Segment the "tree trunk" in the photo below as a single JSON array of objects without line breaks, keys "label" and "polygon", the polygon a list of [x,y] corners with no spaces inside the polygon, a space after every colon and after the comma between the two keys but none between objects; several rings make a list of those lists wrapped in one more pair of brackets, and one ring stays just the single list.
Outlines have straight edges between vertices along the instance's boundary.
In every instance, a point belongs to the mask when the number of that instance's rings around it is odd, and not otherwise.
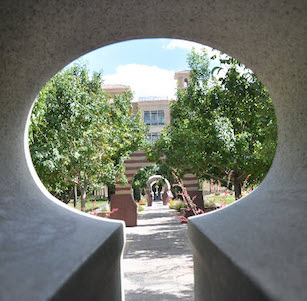
[{"label": "tree trunk", "polygon": [[115,194],[115,187],[112,187],[108,186],[108,198],[110,203],[111,199],[111,195],[114,194]]},{"label": "tree trunk", "polygon": [[241,192],[241,184],[238,180],[238,179],[237,175],[234,175],[234,182],[235,198],[236,200],[240,199],[242,197]]},{"label": "tree trunk", "polygon": [[81,190],[81,210],[84,211],[85,211],[85,205],[86,191],[86,187],[82,189]]},{"label": "tree trunk", "polygon": [[77,187],[75,184],[74,189],[74,207],[77,208]]}]

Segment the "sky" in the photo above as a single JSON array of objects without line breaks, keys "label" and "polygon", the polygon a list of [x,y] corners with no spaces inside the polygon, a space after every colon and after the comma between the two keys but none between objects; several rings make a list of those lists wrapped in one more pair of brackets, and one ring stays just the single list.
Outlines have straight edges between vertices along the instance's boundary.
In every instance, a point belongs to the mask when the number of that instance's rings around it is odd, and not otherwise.
[{"label": "sky", "polygon": [[[91,72],[98,71],[102,71],[104,84],[121,84],[130,86],[134,94],[134,101],[137,101],[139,97],[153,96],[166,97],[169,99],[174,99],[176,90],[176,82],[174,79],[174,72],[189,69],[187,62],[187,54],[194,48],[198,53],[205,47],[209,55],[217,54],[218,52],[209,47],[193,42],[181,40],[169,39],[140,39],[122,42],[103,47],[87,54],[70,64],[73,64],[80,60],[87,62]],[[218,64],[213,61],[213,65]]]}]

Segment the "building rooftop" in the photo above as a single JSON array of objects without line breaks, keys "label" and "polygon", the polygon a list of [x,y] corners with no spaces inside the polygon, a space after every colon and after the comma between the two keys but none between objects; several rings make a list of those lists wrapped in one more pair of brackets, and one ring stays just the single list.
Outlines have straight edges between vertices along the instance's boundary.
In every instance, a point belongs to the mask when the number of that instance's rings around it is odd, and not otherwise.
[{"label": "building rooftop", "polygon": [[143,97],[139,97],[139,101],[157,101],[168,100],[168,96],[147,96]]},{"label": "building rooftop", "polygon": [[102,87],[103,90],[110,89],[130,89],[130,86],[126,85],[118,84],[103,84]]},{"label": "building rooftop", "polygon": [[180,73],[190,73],[190,70],[183,70],[175,72],[175,74]]}]

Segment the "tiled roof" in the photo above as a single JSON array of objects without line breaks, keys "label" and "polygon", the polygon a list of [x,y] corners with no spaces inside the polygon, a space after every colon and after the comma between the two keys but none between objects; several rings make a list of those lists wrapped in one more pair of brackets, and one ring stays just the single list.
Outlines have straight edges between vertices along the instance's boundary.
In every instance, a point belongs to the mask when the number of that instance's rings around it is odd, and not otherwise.
[{"label": "tiled roof", "polygon": [[103,84],[102,87],[102,89],[120,89],[118,88],[130,89],[130,86],[126,85],[118,84]]},{"label": "tiled roof", "polygon": [[181,71],[177,71],[174,73],[190,73],[190,70],[182,70]]}]

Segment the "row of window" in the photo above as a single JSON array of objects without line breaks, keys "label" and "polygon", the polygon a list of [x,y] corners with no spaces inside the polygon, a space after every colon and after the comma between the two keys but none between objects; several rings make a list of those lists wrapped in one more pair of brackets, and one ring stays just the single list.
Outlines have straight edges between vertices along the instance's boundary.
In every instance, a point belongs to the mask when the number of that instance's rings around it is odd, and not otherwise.
[{"label": "row of window", "polygon": [[144,111],[144,121],[146,125],[156,126],[157,125],[164,125],[164,111],[162,110],[158,110],[156,111]]},{"label": "row of window", "polygon": [[156,132],[152,132],[154,133],[147,133],[147,141],[153,143],[159,139],[161,134]]}]

